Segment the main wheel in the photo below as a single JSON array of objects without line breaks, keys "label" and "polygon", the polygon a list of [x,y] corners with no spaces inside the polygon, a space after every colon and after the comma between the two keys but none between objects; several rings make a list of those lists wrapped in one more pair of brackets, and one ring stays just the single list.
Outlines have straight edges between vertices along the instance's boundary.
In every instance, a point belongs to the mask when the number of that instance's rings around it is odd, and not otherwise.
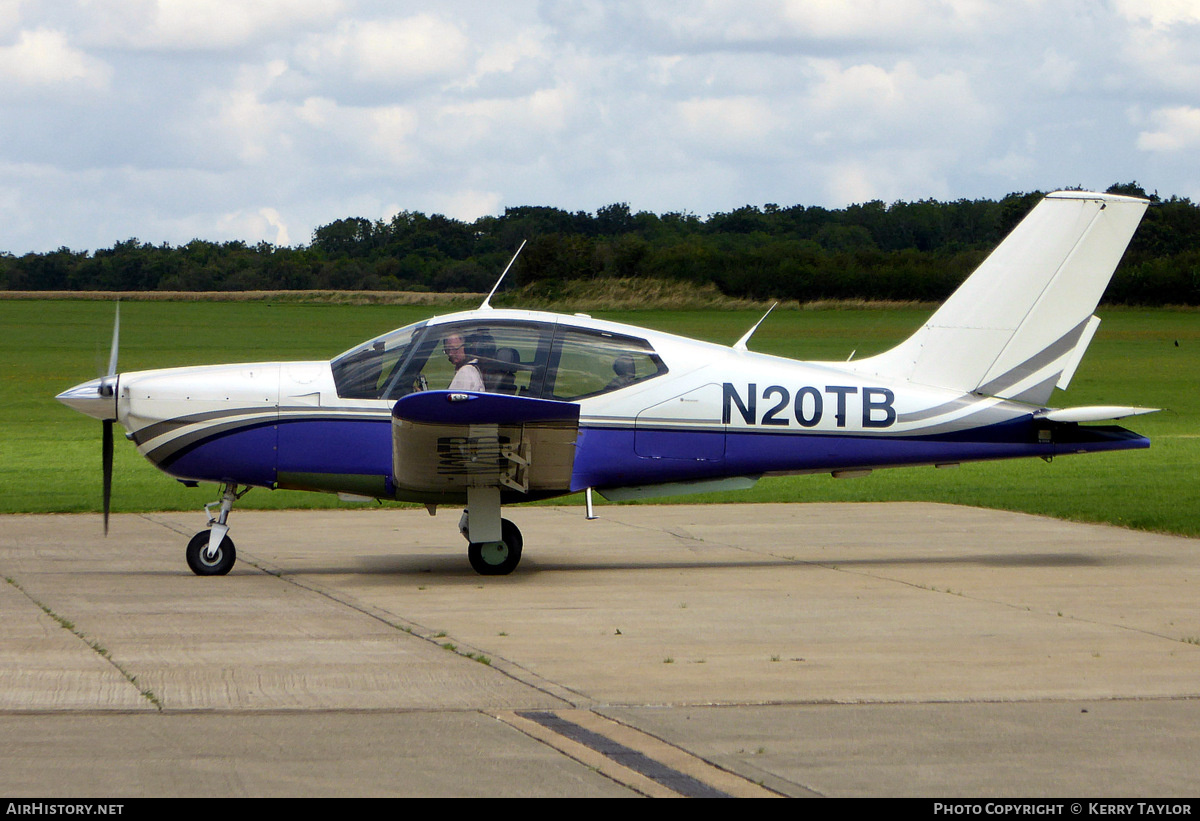
[{"label": "main wheel", "polygon": [[520,561],[523,541],[519,529],[510,520],[501,519],[502,541],[471,543],[468,550],[468,557],[473,570],[482,575],[507,575],[514,571]]},{"label": "main wheel", "polygon": [[211,559],[206,555],[209,542],[209,531],[205,530],[198,533],[190,540],[186,550],[186,559],[191,570],[197,575],[202,576],[225,575],[230,571],[236,560],[236,552],[234,543],[227,534],[221,542],[215,555]]}]

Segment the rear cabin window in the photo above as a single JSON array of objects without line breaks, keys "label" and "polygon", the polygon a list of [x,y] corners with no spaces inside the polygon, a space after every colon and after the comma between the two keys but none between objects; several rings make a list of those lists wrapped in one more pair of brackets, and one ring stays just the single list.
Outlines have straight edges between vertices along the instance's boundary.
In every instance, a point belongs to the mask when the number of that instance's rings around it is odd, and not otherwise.
[{"label": "rear cabin window", "polygon": [[565,328],[559,328],[551,353],[551,366],[544,397],[558,400],[571,401],[599,395],[626,387],[666,373],[668,369],[646,341],[604,332]]}]

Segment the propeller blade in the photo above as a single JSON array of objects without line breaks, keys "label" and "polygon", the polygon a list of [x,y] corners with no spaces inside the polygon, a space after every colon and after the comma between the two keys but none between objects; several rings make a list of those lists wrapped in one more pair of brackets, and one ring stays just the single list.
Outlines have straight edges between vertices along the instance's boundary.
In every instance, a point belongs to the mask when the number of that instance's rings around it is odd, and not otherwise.
[{"label": "propeller blade", "polygon": [[[113,428],[115,420],[107,419],[102,421],[103,427],[102,448],[103,506],[104,534],[108,535],[111,504],[114,441]],[[117,375],[119,342],[120,304],[118,299],[115,308],[114,324],[107,375],[100,388],[101,395],[115,395],[116,382],[108,379]]]},{"label": "propeller blade", "polygon": [[113,460],[113,420],[105,420],[102,422],[103,428],[102,452],[103,490],[103,507],[104,529],[105,536],[108,535],[111,498]]},{"label": "propeller blade", "polygon": [[116,310],[114,322],[113,336],[110,351],[110,355],[107,376],[114,376],[117,372],[119,337],[119,310],[120,304],[118,300],[116,304]]}]

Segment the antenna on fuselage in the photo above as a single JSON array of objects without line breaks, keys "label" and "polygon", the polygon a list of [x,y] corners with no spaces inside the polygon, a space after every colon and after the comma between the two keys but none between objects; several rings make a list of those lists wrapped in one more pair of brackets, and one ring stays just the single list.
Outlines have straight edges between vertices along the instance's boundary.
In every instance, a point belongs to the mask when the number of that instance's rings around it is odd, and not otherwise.
[{"label": "antenna on fuselage", "polygon": [[762,323],[769,315],[779,303],[775,302],[768,310],[758,322],[740,339],[732,346],[734,350],[743,351],[747,351],[747,343],[751,337]]},{"label": "antenna on fuselage", "polygon": [[491,297],[493,296],[511,267],[515,262],[528,240],[523,240],[510,261],[489,293],[480,306],[479,310],[491,309],[490,302]]}]

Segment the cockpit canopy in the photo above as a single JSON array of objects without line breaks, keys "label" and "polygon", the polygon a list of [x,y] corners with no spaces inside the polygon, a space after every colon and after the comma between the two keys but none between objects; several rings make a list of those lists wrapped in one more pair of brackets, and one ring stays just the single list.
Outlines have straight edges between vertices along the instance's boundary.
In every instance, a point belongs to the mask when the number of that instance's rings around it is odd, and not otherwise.
[{"label": "cockpit canopy", "polygon": [[460,348],[466,353],[462,364],[477,367],[486,392],[569,401],[601,395],[664,374],[669,370],[646,340],[600,330],[567,326],[551,321],[496,320],[479,318],[434,324],[423,322],[407,326],[369,341],[337,357],[331,362],[338,395],[344,398],[395,400],[414,391],[448,389],[457,371],[450,352]]}]

